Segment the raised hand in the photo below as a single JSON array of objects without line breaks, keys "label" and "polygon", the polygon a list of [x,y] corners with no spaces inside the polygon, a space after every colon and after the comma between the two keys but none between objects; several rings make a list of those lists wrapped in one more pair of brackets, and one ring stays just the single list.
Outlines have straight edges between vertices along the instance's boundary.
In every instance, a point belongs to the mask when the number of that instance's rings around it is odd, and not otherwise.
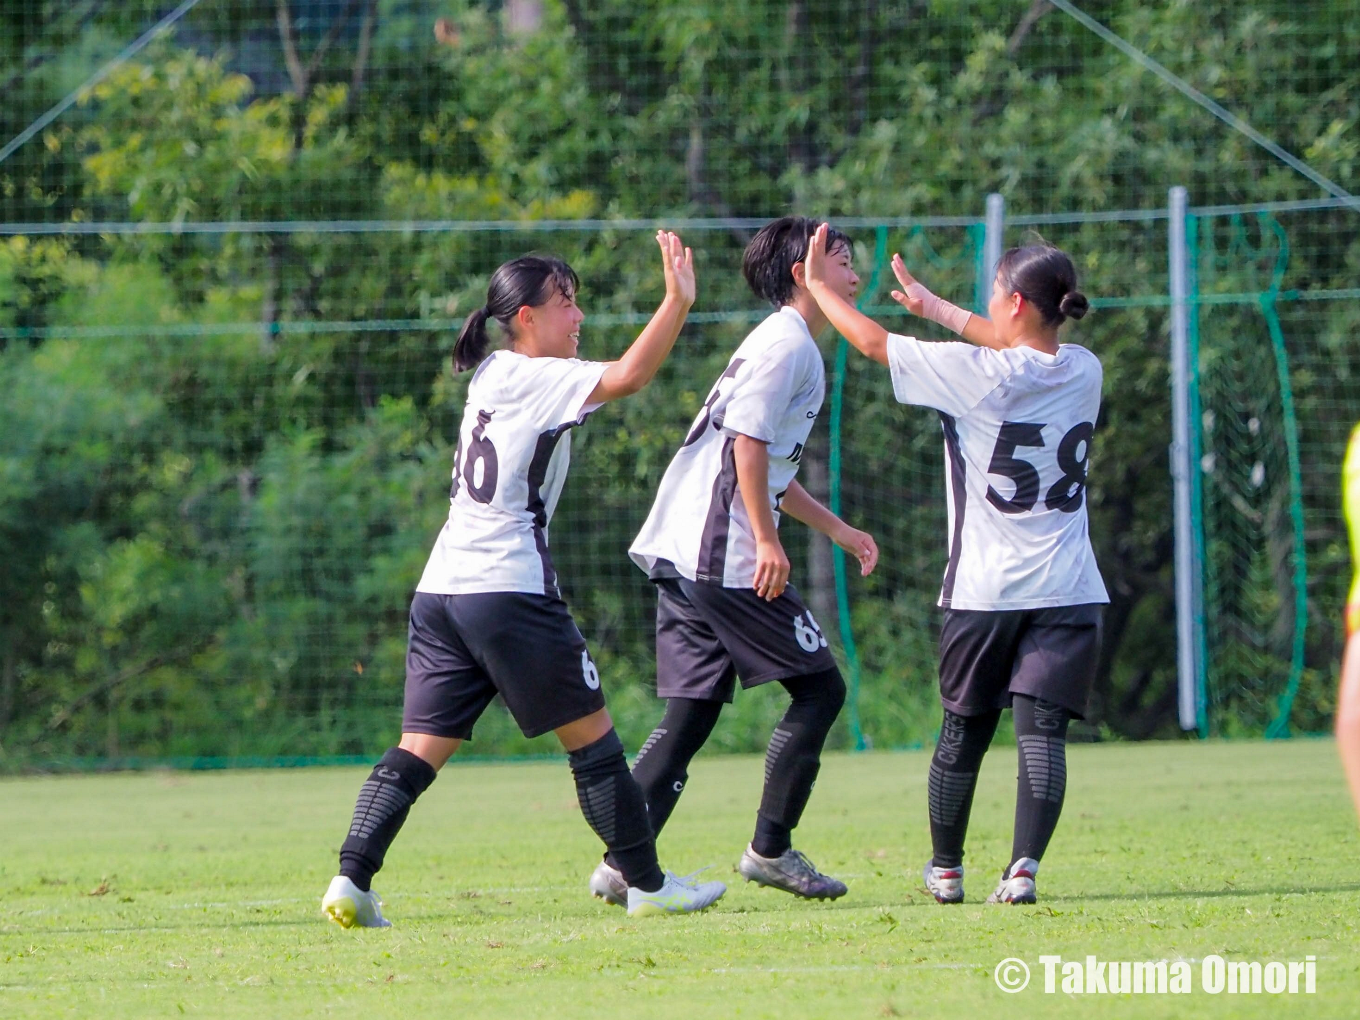
[{"label": "raised hand", "polygon": [[925,298],[931,293],[913,277],[907,269],[901,255],[895,253],[891,262],[893,272],[903,289],[891,291],[891,298],[914,315],[924,317]]},{"label": "raised hand", "polygon": [[810,289],[813,285],[825,283],[826,247],[829,226],[826,222],[817,227],[809,241],[807,253],[804,262],[804,267],[806,284]]},{"label": "raised hand", "polygon": [[667,231],[658,231],[657,240],[662,253],[664,274],[667,297],[689,307],[694,303],[696,296],[696,282],[693,263],[693,254],[691,249],[684,246],[681,240],[675,233]]}]

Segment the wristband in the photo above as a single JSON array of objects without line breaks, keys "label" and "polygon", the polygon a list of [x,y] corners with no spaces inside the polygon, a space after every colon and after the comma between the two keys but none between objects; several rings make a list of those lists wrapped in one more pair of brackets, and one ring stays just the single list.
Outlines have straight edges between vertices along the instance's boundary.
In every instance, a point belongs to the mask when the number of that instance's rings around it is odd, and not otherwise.
[{"label": "wristband", "polygon": [[922,316],[943,326],[955,333],[962,335],[970,317],[971,313],[935,295],[919,282],[914,282],[905,289],[908,296],[920,299],[923,304]]}]

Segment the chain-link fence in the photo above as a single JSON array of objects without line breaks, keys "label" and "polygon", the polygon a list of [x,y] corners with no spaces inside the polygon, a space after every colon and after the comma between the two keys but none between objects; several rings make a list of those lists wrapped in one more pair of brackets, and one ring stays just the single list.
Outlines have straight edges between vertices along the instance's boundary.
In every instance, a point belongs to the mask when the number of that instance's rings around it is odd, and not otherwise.
[{"label": "chain-link fence", "polygon": [[[641,326],[662,291],[649,232],[664,221],[697,249],[701,294],[677,351],[650,391],[598,413],[576,438],[573,471],[553,529],[554,554],[626,735],[636,743],[653,721],[650,587],[623,554],[678,440],[740,336],[763,315],[739,279],[740,250],[763,219],[789,211],[829,216],[854,236],[865,306],[895,328],[920,329],[887,299],[894,250],[941,295],[971,306],[981,293],[986,195],[1007,196],[1006,244],[1038,234],[1072,252],[1096,311],[1065,335],[1101,355],[1107,386],[1091,465],[1092,532],[1112,596],[1091,725],[1130,738],[1177,733],[1169,434],[1167,188],[1190,188],[1200,464],[1197,513],[1204,539],[1205,729],[1229,735],[1327,726],[1348,563],[1339,506],[1340,450],[1360,407],[1346,364],[1360,313],[1356,211],[1339,202],[1312,202],[1318,187],[1049,3],[634,3],[351,0],[103,4],[0,0],[0,73],[8,83],[0,132],[0,248],[0,552],[0,751],[7,761],[366,754],[389,743],[399,720],[405,604],[445,511],[451,439],[464,385],[447,367],[454,331],[498,262],[533,248],[559,251],[583,276],[587,357],[617,355]],[[873,578],[846,577],[826,543],[789,521],[784,533],[799,583],[858,683],[839,741],[900,747],[934,733],[934,600],[946,553],[941,445],[935,416],[895,404],[882,369],[826,341],[832,394],[803,462],[804,483],[878,536],[885,555]],[[1343,186],[1356,181],[1360,24],[1331,4],[1271,2],[1235,5],[1092,4],[1088,13]],[[728,749],[757,747],[779,706],[760,692],[739,699],[714,740]],[[530,750],[501,713],[491,712],[474,747],[508,754]]]}]

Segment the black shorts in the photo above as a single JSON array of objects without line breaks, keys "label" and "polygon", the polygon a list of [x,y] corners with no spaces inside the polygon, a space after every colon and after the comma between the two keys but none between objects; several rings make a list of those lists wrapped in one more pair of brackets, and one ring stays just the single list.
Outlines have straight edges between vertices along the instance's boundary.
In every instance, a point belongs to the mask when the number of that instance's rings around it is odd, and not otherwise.
[{"label": "black shorts", "polygon": [[983,611],[945,609],[940,638],[940,688],[943,707],[959,715],[973,716],[1009,706],[1014,693],[1054,702],[1083,719],[1099,658],[1103,604],[1083,605],[1021,610]]},{"label": "black shorts", "polygon": [[498,693],[526,737],[536,737],[605,708],[599,675],[580,632],[561,598],[537,594],[498,592],[455,595],[416,593],[411,604],[402,731],[463,739],[470,738],[476,721]]},{"label": "black shorts", "polygon": [[659,698],[679,697],[697,700],[732,702],[737,676],[744,689],[791,677],[813,674],[837,667],[817,622],[791,585],[777,598],[768,602],[750,588],[728,588],[681,578],[657,580],[658,604],[656,625],[657,691]]}]

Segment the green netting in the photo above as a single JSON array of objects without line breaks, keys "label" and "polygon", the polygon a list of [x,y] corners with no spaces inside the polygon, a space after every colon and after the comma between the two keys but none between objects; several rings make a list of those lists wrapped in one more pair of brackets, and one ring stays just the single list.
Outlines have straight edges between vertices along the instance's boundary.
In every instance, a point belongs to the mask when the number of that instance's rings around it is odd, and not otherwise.
[{"label": "green netting", "polygon": [[[368,754],[390,742],[400,697],[405,602],[445,510],[450,437],[465,383],[447,371],[453,332],[497,263],[532,247],[561,251],[583,275],[590,355],[622,351],[660,294],[648,233],[655,222],[678,226],[699,252],[701,297],[677,353],[647,395],[601,413],[582,434],[553,542],[573,605],[609,679],[611,706],[634,743],[655,720],[649,588],[622,555],[676,442],[731,349],[762,313],[739,280],[741,247],[763,220],[792,210],[830,216],[855,236],[866,310],[915,330],[888,298],[883,256],[899,249],[927,283],[959,304],[985,305],[983,208],[992,191],[1007,198],[1007,245],[1038,234],[1072,251],[1095,310],[1068,334],[1101,354],[1107,385],[1091,465],[1092,536],[1112,593],[1089,730],[1136,738],[1176,733],[1168,375],[1167,188],[1186,185],[1194,211],[1201,473],[1197,515],[1205,540],[1204,732],[1320,731],[1328,722],[1348,561],[1336,476],[1360,399],[1350,368],[1360,317],[1358,215],[1059,10],[1027,0],[718,3],[668,0],[201,0],[196,5],[0,0],[0,145],[26,137],[0,164],[0,762]],[[789,525],[796,579],[839,642],[856,690],[840,745],[908,745],[934,733],[934,599],[946,555],[941,445],[935,416],[895,404],[881,368],[827,341],[832,400],[804,459],[803,481],[880,538],[882,568],[861,581],[822,540]],[[1357,190],[1360,18],[1323,0],[1154,5],[1116,0],[1088,13],[1333,180]],[[761,692],[737,700],[714,745],[752,750],[766,737],[779,699]],[[494,711],[477,741],[485,752],[532,751]],[[131,52],[153,24],[174,13],[174,27]]]},{"label": "green netting", "polygon": [[[1355,317],[1354,294],[1334,284],[1350,282],[1327,268],[1337,251],[1354,259],[1357,229],[1352,217],[1289,217],[1233,215],[1201,219],[1197,225],[1199,294],[1199,372],[1202,436],[1203,525],[1206,533],[1206,596],[1209,726],[1214,732],[1263,732],[1272,736],[1325,729],[1331,711],[1334,669],[1341,638],[1340,615],[1348,573],[1339,479],[1345,440],[1360,403],[1341,352]],[[1309,256],[1302,266],[1290,265],[1302,242]],[[1286,286],[1295,279],[1310,283],[1309,291]]]}]

